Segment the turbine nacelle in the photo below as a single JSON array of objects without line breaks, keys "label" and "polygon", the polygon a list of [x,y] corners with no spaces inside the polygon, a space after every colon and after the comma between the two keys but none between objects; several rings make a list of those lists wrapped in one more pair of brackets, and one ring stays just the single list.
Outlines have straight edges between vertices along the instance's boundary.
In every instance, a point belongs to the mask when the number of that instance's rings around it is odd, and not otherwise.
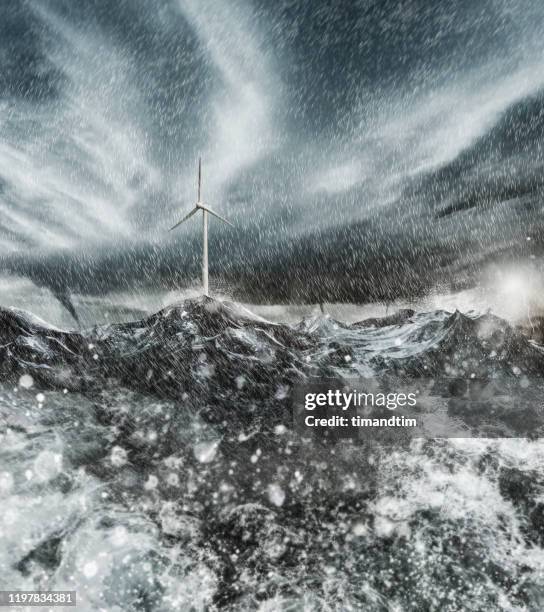
[{"label": "turbine nacelle", "polygon": [[227,224],[232,227],[234,227],[234,225],[229,221],[212,210],[203,203],[201,202],[200,202],[196,204],[196,208],[205,211],[210,214],[214,216],[223,222]]},{"label": "turbine nacelle", "polygon": [[229,221],[215,212],[203,203],[201,202],[197,202],[192,210],[176,224],[169,230],[171,231],[183,223],[195,214],[200,210],[201,210],[214,216],[231,227],[235,226]]}]

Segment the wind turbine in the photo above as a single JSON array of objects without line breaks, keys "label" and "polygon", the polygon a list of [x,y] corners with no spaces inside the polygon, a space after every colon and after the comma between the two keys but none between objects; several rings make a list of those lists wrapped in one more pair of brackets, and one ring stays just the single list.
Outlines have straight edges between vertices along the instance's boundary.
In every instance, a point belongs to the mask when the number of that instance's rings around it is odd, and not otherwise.
[{"label": "wind turbine", "polygon": [[208,213],[216,217],[233,228],[233,224],[213,211],[201,201],[201,158],[199,158],[198,173],[198,184],[197,201],[194,209],[170,229],[171,231],[186,221],[200,210],[203,212],[203,248],[202,271],[202,278],[203,292],[205,296],[208,296],[209,291],[208,290]]}]

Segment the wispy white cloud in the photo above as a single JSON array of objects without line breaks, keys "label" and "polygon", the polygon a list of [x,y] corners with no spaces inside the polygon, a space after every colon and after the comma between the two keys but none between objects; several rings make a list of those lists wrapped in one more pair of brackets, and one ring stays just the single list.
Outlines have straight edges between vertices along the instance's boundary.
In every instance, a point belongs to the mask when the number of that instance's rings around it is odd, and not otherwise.
[{"label": "wispy white cloud", "polygon": [[[6,188],[0,200],[4,224],[11,233],[42,248],[74,248],[89,242],[102,243],[136,235],[129,213],[142,196],[142,189],[159,186],[160,174],[147,159],[145,137],[138,124],[139,96],[130,79],[132,67],[129,58],[91,27],[84,30],[73,27],[56,13],[42,4],[28,4],[50,35],[43,50],[49,61],[63,77],[60,96],[39,108],[29,103],[18,102],[5,105],[0,130],[0,165]],[[135,175],[145,176],[144,185],[135,190],[130,182]]]},{"label": "wispy white cloud", "polygon": [[207,171],[204,196],[215,198],[220,196],[225,188],[238,172],[270,152],[275,146],[277,138],[272,116],[278,102],[274,88],[276,78],[270,65],[262,51],[256,33],[250,25],[248,18],[249,7],[243,7],[237,3],[212,0],[180,0],[180,9],[195,31],[221,81],[213,85],[213,89],[210,93],[214,120],[207,135],[208,143],[204,154]]}]

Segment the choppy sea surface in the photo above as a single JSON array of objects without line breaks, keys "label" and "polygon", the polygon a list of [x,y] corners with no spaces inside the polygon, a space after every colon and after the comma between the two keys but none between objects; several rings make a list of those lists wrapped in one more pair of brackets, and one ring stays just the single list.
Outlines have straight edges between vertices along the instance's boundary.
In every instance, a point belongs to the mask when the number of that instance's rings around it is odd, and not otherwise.
[{"label": "choppy sea surface", "polygon": [[414,439],[392,447],[379,442],[326,444],[300,435],[291,428],[290,400],[296,384],[326,376],[377,376],[399,370],[411,378],[435,376],[477,377],[531,381],[544,374],[544,350],[498,317],[440,310],[418,313],[409,310],[348,325],[321,314],[290,324],[272,323],[232,303],[209,300],[188,300],[134,322],[103,325],[75,333],[58,329],[23,311],[0,309],[0,589],[77,590],[78,611],[252,610],[485,611],[543,610],[544,606],[544,455],[542,407],[536,402],[528,431],[526,414],[468,415],[479,420],[499,420],[510,438]]}]

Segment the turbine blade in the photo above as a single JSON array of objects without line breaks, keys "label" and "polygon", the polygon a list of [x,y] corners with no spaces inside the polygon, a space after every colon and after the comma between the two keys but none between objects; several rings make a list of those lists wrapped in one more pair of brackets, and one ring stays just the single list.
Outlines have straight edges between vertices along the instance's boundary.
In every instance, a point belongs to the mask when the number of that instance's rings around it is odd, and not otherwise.
[{"label": "turbine blade", "polygon": [[201,159],[199,156],[198,176],[198,194],[197,201],[200,202],[201,198]]},{"label": "turbine blade", "polygon": [[198,210],[199,209],[195,207],[195,208],[177,223],[172,227],[171,227],[169,231],[171,231],[183,223],[196,213]]},{"label": "turbine blade", "polygon": [[232,227],[236,227],[233,224],[218,214],[216,213],[206,206],[202,205],[199,207],[206,211],[210,214],[216,217],[220,220]]}]

